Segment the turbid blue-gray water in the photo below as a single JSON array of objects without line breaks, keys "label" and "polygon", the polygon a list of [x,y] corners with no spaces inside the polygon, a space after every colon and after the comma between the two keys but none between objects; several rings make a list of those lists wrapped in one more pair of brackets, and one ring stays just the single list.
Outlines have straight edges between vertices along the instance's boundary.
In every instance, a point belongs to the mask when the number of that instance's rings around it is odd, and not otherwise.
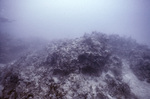
[{"label": "turbid blue-gray water", "polygon": [[73,0],[0,0],[0,99],[149,99],[150,95],[150,42],[149,38],[150,26],[150,0]]}]

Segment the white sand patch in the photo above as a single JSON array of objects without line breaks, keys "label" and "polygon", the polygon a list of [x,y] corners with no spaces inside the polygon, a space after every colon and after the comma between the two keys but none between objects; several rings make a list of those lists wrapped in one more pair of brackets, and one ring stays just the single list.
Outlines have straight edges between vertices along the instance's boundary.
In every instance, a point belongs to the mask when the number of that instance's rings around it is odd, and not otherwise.
[{"label": "white sand patch", "polygon": [[128,83],[130,87],[132,92],[141,99],[150,99],[150,84],[148,84],[148,83],[144,81],[140,81],[133,73],[128,64],[126,61],[123,61],[123,78],[124,82]]}]

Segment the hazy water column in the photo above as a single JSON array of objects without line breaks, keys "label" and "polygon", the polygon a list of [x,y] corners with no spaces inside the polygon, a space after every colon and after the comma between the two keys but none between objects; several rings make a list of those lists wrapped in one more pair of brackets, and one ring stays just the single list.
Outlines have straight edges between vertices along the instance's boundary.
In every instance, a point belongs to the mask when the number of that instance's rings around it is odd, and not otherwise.
[{"label": "hazy water column", "polygon": [[117,33],[121,35],[127,35],[137,39],[141,42],[149,42],[149,36],[150,28],[149,30],[150,24],[150,16],[149,12],[150,8],[150,1],[148,0],[12,0],[2,0],[3,2],[3,9],[2,13],[6,16],[12,18],[16,20],[16,22],[12,23],[11,27],[9,27],[11,32],[16,33],[23,35],[34,36],[38,36],[47,38],[51,39],[52,38],[77,37],[82,35],[86,32],[97,31],[108,33]]}]

